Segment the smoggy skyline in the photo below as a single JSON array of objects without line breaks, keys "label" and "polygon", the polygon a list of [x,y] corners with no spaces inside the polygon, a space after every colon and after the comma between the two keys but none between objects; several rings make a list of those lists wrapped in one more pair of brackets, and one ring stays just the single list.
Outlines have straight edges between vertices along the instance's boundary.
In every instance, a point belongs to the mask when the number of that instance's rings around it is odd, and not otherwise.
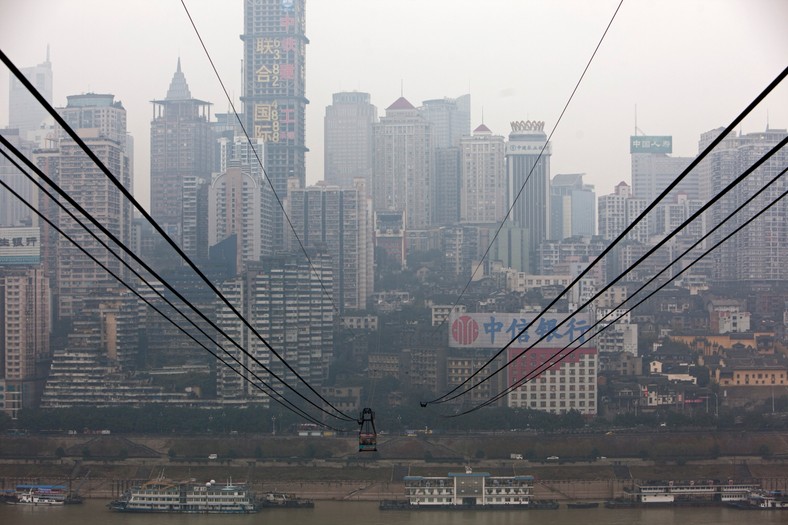
[{"label": "smoggy skyline", "polygon": [[[512,120],[543,120],[549,133],[619,1],[442,1],[309,0],[306,5],[308,39],[306,64],[307,114],[307,183],[323,180],[323,116],[334,92],[358,90],[370,93],[380,115],[401,93],[416,106],[428,99],[472,94],[472,128],[483,121],[495,134],[508,135]],[[654,2],[626,0],[553,138],[552,173],[585,172],[599,195],[609,193],[620,179],[630,181],[629,137],[637,126],[648,135],[673,135],[673,156],[693,156],[701,132],[726,125],[784,68],[788,39],[781,22],[788,19],[788,4],[779,0],[736,1]],[[0,7],[0,48],[21,68],[43,63],[49,43],[54,74],[54,105],[64,106],[67,95],[87,92],[112,93],[126,106],[130,131],[135,141],[135,193],[146,206],[149,199],[149,140],[152,100],[164,98],[179,56],[193,96],[213,103],[212,113],[228,111],[228,104],[179,1],[7,0]],[[235,103],[240,112],[243,11],[242,1],[186,0],[190,12]],[[781,86],[741,126],[743,132],[761,131],[767,126],[788,128],[788,85]],[[0,127],[8,123],[8,71],[0,71]]]}]

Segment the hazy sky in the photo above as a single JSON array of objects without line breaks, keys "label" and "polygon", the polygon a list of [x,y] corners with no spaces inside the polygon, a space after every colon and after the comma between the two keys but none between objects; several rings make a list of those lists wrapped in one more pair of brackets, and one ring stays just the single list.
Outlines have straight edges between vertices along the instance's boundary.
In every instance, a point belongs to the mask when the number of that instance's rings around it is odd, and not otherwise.
[{"label": "hazy sky", "polygon": [[[511,120],[544,120],[551,129],[619,0],[307,0],[307,8],[307,125],[307,182],[323,179],[323,116],[334,92],[345,90],[369,91],[380,115],[403,92],[415,106],[427,99],[470,93],[472,97],[472,128],[483,120],[497,134],[508,135]],[[788,63],[788,0],[626,0],[553,140],[552,173],[585,172],[599,195],[610,193],[619,180],[630,180],[628,138],[636,124],[648,135],[673,135],[674,155],[695,155],[700,132],[728,124]],[[0,0],[0,47],[20,68],[41,63],[50,43],[56,107],[65,105],[67,95],[88,92],[114,93],[127,109],[129,129],[135,140],[135,193],[146,206],[149,200],[149,132],[152,109],[150,100],[164,98],[179,56],[193,96],[214,103],[214,112],[225,112],[228,106],[179,0]],[[241,95],[243,0],[186,0],[227,87],[236,98]],[[746,132],[764,130],[768,117],[771,127],[788,128],[788,80],[741,127]],[[0,127],[8,122],[8,71],[0,69]]]}]

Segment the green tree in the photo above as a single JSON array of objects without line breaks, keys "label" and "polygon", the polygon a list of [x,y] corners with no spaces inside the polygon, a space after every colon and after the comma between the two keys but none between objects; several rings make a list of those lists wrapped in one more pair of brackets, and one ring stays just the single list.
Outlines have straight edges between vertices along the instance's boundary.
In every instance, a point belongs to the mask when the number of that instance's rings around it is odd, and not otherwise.
[{"label": "green tree", "polygon": [[55,456],[59,459],[61,459],[66,456],[66,453],[63,447],[58,447],[55,451]]}]

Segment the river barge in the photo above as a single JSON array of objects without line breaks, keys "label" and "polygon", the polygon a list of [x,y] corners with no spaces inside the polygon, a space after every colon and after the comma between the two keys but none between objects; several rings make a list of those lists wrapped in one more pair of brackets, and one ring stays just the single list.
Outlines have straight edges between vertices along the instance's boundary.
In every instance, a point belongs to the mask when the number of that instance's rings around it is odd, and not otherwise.
[{"label": "river barge", "polygon": [[788,494],[781,491],[771,491],[757,490],[751,492],[745,500],[732,502],[728,505],[741,510],[788,510]]}]

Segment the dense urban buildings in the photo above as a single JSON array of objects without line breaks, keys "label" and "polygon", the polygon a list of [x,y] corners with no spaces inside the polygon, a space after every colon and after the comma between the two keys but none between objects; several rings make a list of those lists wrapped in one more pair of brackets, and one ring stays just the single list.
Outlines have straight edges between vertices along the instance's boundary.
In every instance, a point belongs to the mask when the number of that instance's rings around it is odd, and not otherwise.
[{"label": "dense urban buildings", "polygon": [[[330,254],[333,266],[334,301],[341,314],[346,310],[365,310],[374,286],[374,259],[372,233],[372,212],[371,199],[367,196],[366,179],[355,179],[355,188],[344,188],[322,184],[299,189],[297,180],[292,178],[285,207],[300,241],[305,248],[324,251]],[[298,252],[300,248],[294,234],[287,235],[289,251]]]},{"label": "dense urban buildings", "polygon": [[210,104],[192,97],[178,58],[177,66],[165,98],[161,100],[154,100],[154,117],[151,123],[151,176],[150,193],[151,216],[184,251],[191,258],[206,258],[208,249],[207,212],[208,186],[210,182],[212,159],[210,116]]},{"label": "dense urban buildings", "polygon": [[[302,253],[263,258],[257,265],[250,265],[239,278],[225,281],[222,285],[222,291],[258,332],[304,379],[314,386],[320,386],[327,377],[333,349],[334,306],[332,300],[333,280],[332,263],[328,254],[309,252],[310,262]],[[224,349],[280,393],[287,389],[263,369],[262,364],[292,385],[298,387],[300,381],[266,347],[226,306],[220,304],[217,308],[218,325],[236,339],[251,355],[247,355],[228,342],[224,344]],[[254,386],[261,383],[236,362],[224,358],[237,374],[222,365],[217,372],[217,394],[221,400],[250,400],[268,404],[267,396]]]},{"label": "dense urban buildings", "polygon": [[[788,269],[784,263],[788,251],[788,204],[784,199],[748,226],[746,230],[725,243],[713,255],[713,280],[723,282],[778,282],[788,279]],[[702,191],[700,197],[704,202],[715,196],[771,149],[788,134],[785,129],[768,129],[763,132],[745,134],[731,133],[719,144],[699,166]],[[784,147],[707,212],[707,224],[715,226],[736,210],[740,210],[734,218],[713,234],[711,242],[716,242],[783,193],[788,185],[783,175],[747,207],[740,209],[751,195],[777,176],[788,163],[788,153]],[[699,149],[703,149],[722,132],[720,128],[701,134]]]}]

